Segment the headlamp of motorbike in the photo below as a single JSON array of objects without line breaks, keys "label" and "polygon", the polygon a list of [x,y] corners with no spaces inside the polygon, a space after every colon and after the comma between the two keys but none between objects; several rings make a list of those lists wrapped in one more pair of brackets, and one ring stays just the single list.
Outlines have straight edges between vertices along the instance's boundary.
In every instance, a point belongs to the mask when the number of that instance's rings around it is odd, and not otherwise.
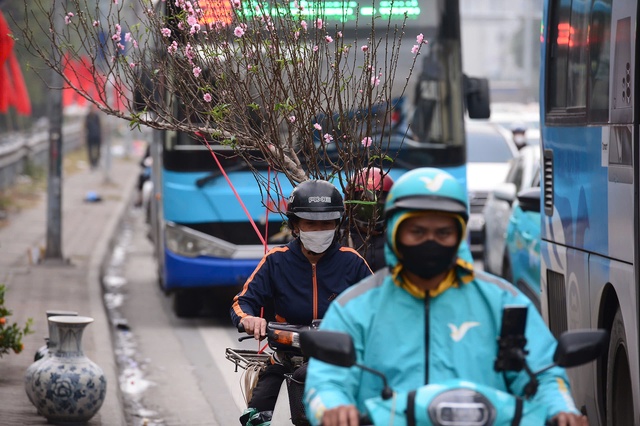
[{"label": "headlamp of motorbike", "polygon": [[166,245],[169,250],[179,255],[193,258],[201,256],[207,256],[225,258],[232,258],[235,252],[235,246],[226,242],[211,236],[171,222],[166,222],[165,233]]},{"label": "headlamp of motorbike", "polygon": [[434,398],[429,405],[428,412],[430,418],[434,424],[445,426],[489,426],[494,423],[496,416],[496,410],[492,403],[484,396],[478,392],[470,389],[459,388],[443,392]]}]

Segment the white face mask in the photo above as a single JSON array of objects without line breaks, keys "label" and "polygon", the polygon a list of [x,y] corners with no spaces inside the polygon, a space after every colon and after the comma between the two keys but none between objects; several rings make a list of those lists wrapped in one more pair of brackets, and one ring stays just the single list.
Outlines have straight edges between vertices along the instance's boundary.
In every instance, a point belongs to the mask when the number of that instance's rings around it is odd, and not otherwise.
[{"label": "white face mask", "polygon": [[327,250],[333,241],[335,234],[335,229],[331,230],[319,231],[313,231],[307,232],[300,230],[299,232],[302,245],[308,250],[315,253],[322,253]]}]

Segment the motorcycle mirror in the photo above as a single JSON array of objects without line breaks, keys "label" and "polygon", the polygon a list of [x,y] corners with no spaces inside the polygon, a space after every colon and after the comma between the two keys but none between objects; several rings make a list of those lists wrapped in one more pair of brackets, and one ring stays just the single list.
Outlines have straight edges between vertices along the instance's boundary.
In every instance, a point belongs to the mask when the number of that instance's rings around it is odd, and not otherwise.
[{"label": "motorcycle mirror", "polygon": [[300,347],[305,356],[312,357],[324,362],[343,367],[350,367],[356,364],[356,357],[355,348],[351,336],[345,333],[330,331],[314,330],[300,333]]},{"label": "motorcycle mirror", "polygon": [[558,345],[554,354],[553,360],[556,365],[567,368],[581,365],[594,360],[603,354],[608,342],[608,332],[603,329],[589,329],[587,330],[572,330],[564,332],[558,340]]}]

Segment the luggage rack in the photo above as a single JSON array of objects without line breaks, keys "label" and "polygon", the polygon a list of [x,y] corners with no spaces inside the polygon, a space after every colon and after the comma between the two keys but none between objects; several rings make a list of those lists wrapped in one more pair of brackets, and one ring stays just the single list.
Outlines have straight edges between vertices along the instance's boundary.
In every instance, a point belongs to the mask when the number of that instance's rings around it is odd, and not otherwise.
[{"label": "luggage rack", "polygon": [[235,363],[235,372],[237,372],[239,367],[245,370],[248,368],[258,365],[266,364],[270,361],[271,355],[267,353],[260,353],[256,350],[240,349],[226,348],[225,353],[225,358]]}]

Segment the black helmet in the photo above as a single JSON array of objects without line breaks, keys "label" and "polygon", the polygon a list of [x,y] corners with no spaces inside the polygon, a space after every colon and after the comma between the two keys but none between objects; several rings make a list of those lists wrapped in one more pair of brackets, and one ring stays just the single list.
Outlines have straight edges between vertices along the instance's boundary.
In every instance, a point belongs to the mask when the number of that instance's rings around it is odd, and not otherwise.
[{"label": "black helmet", "polygon": [[290,221],[293,216],[304,219],[311,220],[340,220],[345,210],[342,196],[339,190],[332,184],[326,181],[320,180],[308,180],[299,184],[292,192],[289,198],[286,214]]}]

